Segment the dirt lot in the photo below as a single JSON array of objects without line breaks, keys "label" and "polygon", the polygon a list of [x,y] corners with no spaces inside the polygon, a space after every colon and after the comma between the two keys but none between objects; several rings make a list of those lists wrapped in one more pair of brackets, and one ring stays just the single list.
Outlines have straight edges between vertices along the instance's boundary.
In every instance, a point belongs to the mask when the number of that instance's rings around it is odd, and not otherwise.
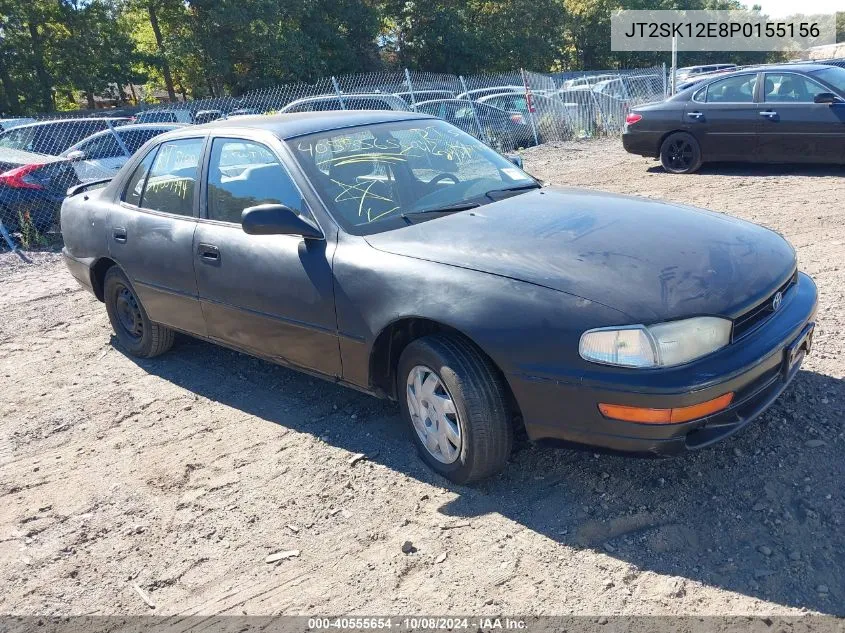
[{"label": "dirt lot", "polygon": [[[29,264],[6,252],[0,260],[0,612],[23,614],[150,614],[134,585],[142,588],[161,614],[393,613],[684,614],[845,613],[845,440],[842,409],[845,399],[845,171],[841,168],[718,166],[691,176],[667,176],[648,160],[626,155],[615,141],[540,147],[525,153],[527,169],[550,182],[632,193],[705,206],[764,224],[785,234],[798,249],[801,267],[817,279],[821,296],[816,347],[794,384],[764,417],[738,436],[710,450],[671,460],[647,460],[523,446],[503,475],[475,487],[454,486],[430,473],[413,453],[393,405],[194,340],[182,339],[172,352],[154,361],[133,361],[114,346],[104,307],[75,284],[54,253],[33,253]],[[299,555],[268,565],[266,556],[284,550],[299,550]],[[403,553],[403,542],[411,541],[416,551]],[[357,452],[370,458],[349,465]]]}]

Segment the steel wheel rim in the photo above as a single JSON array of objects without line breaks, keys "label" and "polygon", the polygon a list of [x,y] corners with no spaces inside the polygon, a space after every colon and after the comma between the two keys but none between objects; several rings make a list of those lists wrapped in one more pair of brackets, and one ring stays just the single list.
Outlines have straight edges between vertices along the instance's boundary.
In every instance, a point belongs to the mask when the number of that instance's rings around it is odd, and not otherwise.
[{"label": "steel wheel rim", "polygon": [[438,461],[445,464],[454,463],[459,458],[462,445],[462,435],[456,407],[451,395],[440,377],[431,369],[422,365],[417,365],[409,372],[406,383],[406,392],[408,407],[414,429],[429,454]]},{"label": "steel wheel rim", "polygon": [[115,305],[115,310],[118,323],[126,335],[135,340],[141,339],[143,335],[143,321],[139,305],[133,293],[125,286],[120,285],[118,289]]},{"label": "steel wheel rim", "polygon": [[669,160],[669,164],[672,169],[680,170],[689,168],[692,163],[694,151],[692,145],[688,140],[682,139],[678,139],[670,143],[668,148]]}]

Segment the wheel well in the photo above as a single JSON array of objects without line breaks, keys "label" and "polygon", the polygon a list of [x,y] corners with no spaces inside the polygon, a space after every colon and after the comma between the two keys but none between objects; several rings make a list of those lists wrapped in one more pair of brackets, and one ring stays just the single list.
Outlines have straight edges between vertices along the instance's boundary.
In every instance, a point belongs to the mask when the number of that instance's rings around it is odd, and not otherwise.
[{"label": "wheel well", "polygon": [[671,135],[679,132],[690,133],[683,129],[674,129],[662,135],[659,140],[657,147],[656,155],[659,159],[661,149],[666,139]]},{"label": "wheel well", "polygon": [[91,269],[91,273],[92,285],[95,295],[101,302],[104,301],[104,281],[107,271],[113,266],[118,265],[114,261],[106,257],[99,259]]},{"label": "wheel well", "polygon": [[459,330],[435,321],[423,318],[405,318],[394,322],[379,333],[372,347],[369,365],[370,384],[377,391],[394,400],[397,398],[396,387],[396,375],[399,359],[403,351],[413,340],[436,333],[447,333],[463,339],[478,349],[481,354],[488,358],[500,375],[507,391],[506,397],[513,416],[521,417],[520,410],[506,378],[494,360],[473,341]]}]

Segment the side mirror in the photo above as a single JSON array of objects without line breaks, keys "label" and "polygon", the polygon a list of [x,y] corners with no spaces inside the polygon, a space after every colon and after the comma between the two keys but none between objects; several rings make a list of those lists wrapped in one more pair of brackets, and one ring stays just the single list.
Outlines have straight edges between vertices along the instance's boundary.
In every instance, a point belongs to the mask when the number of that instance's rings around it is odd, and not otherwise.
[{"label": "side mirror", "polygon": [[78,150],[74,150],[76,151],[69,152],[66,157],[69,161],[74,162],[85,160],[86,156],[85,152]]},{"label": "side mirror", "polygon": [[301,216],[295,211],[284,205],[278,204],[265,204],[246,208],[242,213],[242,227],[245,233],[253,235],[298,235],[308,239],[320,239],[324,237],[320,229],[309,220]]},{"label": "side mirror", "polygon": [[523,161],[522,157],[518,154],[505,154],[504,157],[510,162],[521,169],[523,169]]},{"label": "side mirror", "polygon": [[833,93],[827,92],[823,92],[825,93],[820,93],[815,96],[814,101],[817,104],[826,104],[831,105],[845,103],[845,100],[844,100]]}]

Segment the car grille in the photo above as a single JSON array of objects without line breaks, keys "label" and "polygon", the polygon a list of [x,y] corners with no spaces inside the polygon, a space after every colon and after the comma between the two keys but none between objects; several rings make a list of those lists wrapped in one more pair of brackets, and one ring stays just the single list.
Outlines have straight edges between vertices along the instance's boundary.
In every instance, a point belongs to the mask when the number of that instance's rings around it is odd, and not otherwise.
[{"label": "car grille", "polygon": [[796,269],[788,280],[762,302],[734,320],[732,340],[736,341],[749,334],[764,324],[774,313],[772,306],[773,299],[778,292],[782,293],[783,297],[786,298],[787,292],[798,282],[798,273]]}]

